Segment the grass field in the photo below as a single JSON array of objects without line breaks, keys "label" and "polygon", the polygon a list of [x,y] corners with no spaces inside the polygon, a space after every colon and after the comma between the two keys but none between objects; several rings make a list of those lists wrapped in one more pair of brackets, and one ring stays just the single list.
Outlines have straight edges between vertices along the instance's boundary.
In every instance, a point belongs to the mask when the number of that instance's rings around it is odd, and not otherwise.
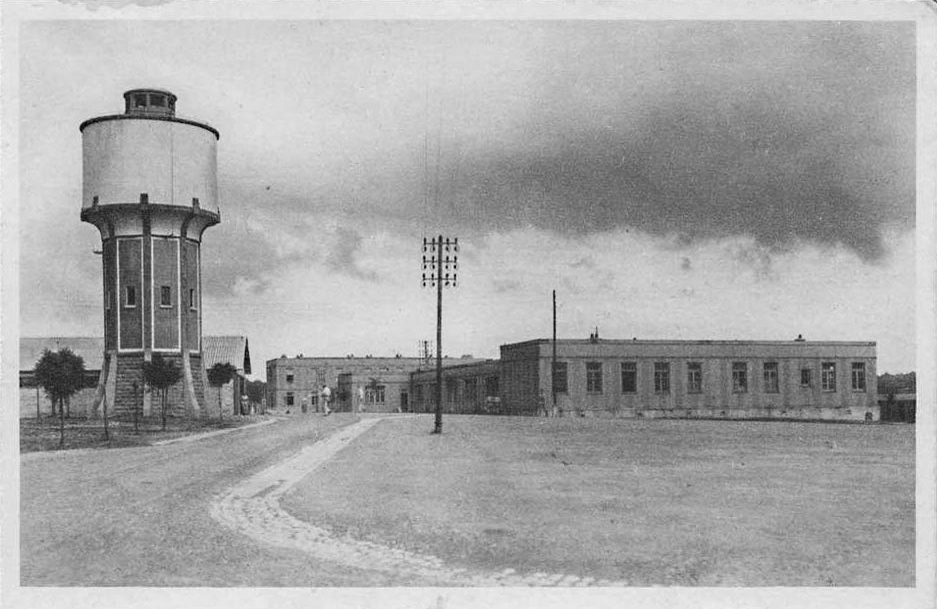
[{"label": "grass field", "polygon": [[[146,446],[158,441],[250,424],[266,418],[262,416],[228,416],[222,422],[217,419],[189,419],[169,417],[166,431],[162,431],[161,420],[157,417],[149,417],[139,420],[137,428],[140,433],[135,433],[133,421],[123,420],[110,420],[108,427],[109,440],[105,440],[102,419],[66,418],[63,449],[92,448],[113,448],[133,446]],[[58,418],[44,417],[40,419],[20,419],[20,453],[56,450],[60,449],[60,423]]]},{"label": "grass field", "polygon": [[431,435],[431,416],[386,420],[338,454],[285,498],[282,505],[295,516],[330,528],[334,533],[436,556],[454,566],[490,570],[512,568],[520,573],[557,572],[625,581],[632,585],[769,586],[914,586],[914,427],[893,425],[840,425],[796,422],[658,421],[447,416],[443,436]]}]

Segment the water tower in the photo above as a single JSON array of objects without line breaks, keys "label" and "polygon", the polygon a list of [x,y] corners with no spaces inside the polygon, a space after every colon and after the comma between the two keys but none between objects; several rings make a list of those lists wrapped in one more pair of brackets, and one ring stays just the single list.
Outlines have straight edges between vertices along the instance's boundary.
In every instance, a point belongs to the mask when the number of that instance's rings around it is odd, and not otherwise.
[{"label": "water tower", "polygon": [[150,395],[143,392],[142,365],[156,353],[182,367],[182,381],[169,391],[175,414],[199,415],[203,410],[206,376],[202,362],[200,244],[204,229],[220,222],[217,195],[217,130],[204,123],[175,116],[177,96],[160,89],[134,89],[124,93],[125,113],[94,117],[80,124],[83,148],[83,186],[81,219],[97,226],[102,239],[105,357],[94,410],[98,412],[102,398],[108,400],[109,412],[128,413],[138,407],[149,415]]}]

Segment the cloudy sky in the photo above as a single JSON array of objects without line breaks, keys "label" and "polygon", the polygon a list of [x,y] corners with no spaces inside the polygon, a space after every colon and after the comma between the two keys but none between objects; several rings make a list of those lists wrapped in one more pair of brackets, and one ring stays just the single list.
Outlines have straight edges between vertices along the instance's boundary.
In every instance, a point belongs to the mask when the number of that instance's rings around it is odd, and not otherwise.
[{"label": "cloudy sky", "polygon": [[257,376],[263,376],[262,361],[282,355],[416,355],[419,340],[435,338],[435,290],[420,288],[421,239],[439,233],[460,238],[459,288],[445,292],[444,353],[496,357],[501,344],[551,335],[551,290],[557,290],[560,337],[586,337],[596,328],[606,338],[791,340],[877,340],[880,372],[914,370],[915,40],[911,22],[487,21],[103,21],[25,22],[20,32],[20,332],[24,335],[102,335],[99,234],[81,221],[81,120],[123,111],[122,92],[141,85],[169,89],[178,96],[177,112],[218,128],[221,224],[206,231],[203,243],[204,333],[248,335]]}]

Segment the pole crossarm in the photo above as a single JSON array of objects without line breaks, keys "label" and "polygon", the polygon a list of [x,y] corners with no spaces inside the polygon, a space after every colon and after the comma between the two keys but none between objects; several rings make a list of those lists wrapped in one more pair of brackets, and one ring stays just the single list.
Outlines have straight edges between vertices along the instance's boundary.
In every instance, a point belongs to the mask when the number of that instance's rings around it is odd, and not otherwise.
[{"label": "pole crossarm", "polygon": [[422,276],[422,287],[436,287],[436,282],[441,281],[444,287],[457,287],[458,255],[458,238],[444,238],[440,236],[437,238],[423,239]]}]

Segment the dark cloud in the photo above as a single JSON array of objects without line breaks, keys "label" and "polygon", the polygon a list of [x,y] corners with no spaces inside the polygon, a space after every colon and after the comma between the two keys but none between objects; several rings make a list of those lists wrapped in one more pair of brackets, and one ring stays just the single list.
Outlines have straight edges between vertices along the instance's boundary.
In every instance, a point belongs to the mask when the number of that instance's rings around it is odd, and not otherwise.
[{"label": "dark cloud", "polygon": [[242,222],[237,222],[237,214],[224,214],[221,224],[210,228],[203,234],[202,261],[203,289],[208,296],[232,296],[239,279],[256,294],[266,290],[277,273],[296,263],[309,259],[308,255],[297,252],[287,253],[277,250],[271,237],[285,229],[277,226],[270,226],[268,231],[251,230]]},{"label": "dark cloud", "polygon": [[[214,296],[231,296],[238,282],[255,293],[263,293],[279,274],[299,265],[323,262],[331,272],[369,281],[377,281],[378,273],[361,268],[355,258],[363,237],[358,232],[345,226],[333,231],[324,229],[316,231],[309,229],[304,216],[295,212],[276,219],[264,219],[264,231],[251,229],[243,218],[251,213],[241,203],[234,203],[234,210],[223,214],[222,223],[207,230],[203,236],[202,261],[205,293]],[[290,247],[278,247],[278,241],[290,241]],[[320,252],[323,244],[328,249],[323,258]]]},{"label": "dark cloud", "polygon": [[911,228],[914,222],[915,72],[913,23],[729,22],[524,24],[517,32],[539,31],[525,42],[526,58],[497,79],[498,69],[463,66],[474,90],[449,90],[441,101],[432,82],[412,99],[393,89],[376,89],[363,96],[395,116],[416,107],[431,109],[423,122],[382,125],[370,150],[358,151],[331,173],[307,172],[301,163],[277,178],[254,173],[248,157],[224,181],[237,184],[222,201],[226,218],[250,214],[254,204],[277,214],[262,234],[218,228],[205,239],[220,246],[206,257],[222,267],[212,289],[229,290],[239,276],[261,290],[272,273],[287,265],[309,261],[306,253],[283,254],[272,243],[325,216],[356,229],[309,239],[326,239],[326,265],[334,272],[372,281],[377,277],[355,261],[362,235],[388,230],[401,237],[453,232],[480,244],[484,234],[533,226],[571,239],[608,231],[637,231],[664,238],[677,252],[697,241],[739,237],[754,240],[754,250],[737,258],[768,277],[771,254],[807,244],[848,247],[866,262],[880,261],[888,252],[882,236],[886,227]]},{"label": "dark cloud", "polygon": [[[677,83],[659,87],[658,95],[634,103],[625,89],[597,93],[592,106],[579,108],[580,121],[568,120],[559,112],[531,112],[520,142],[464,150],[458,163],[450,212],[464,224],[486,232],[492,228],[533,226],[569,236],[627,228],[686,242],[743,235],[776,252],[805,243],[846,246],[867,262],[880,260],[886,251],[882,231],[888,225],[908,228],[914,223],[914,78],[913,44],[899,41],[911,30],[827,24],[814,30],[797,29],[790,48],[771,53],[762,45],[755,61],[746,57],[742,46],[716,40],[724,46],[700,57],[683,57],[696,71],[677,66],[678,56],[667,66]],[[557,89],[569,89],[577,83],[566,80],[551,83]],[[769,42],[780,43],[782,31],[776,27]],[[620,111],[608,101],[620,94]],[[782,66],[771,64],[774,55],[785,61]],[[743,39],[754,41],[751,31]]]}]

